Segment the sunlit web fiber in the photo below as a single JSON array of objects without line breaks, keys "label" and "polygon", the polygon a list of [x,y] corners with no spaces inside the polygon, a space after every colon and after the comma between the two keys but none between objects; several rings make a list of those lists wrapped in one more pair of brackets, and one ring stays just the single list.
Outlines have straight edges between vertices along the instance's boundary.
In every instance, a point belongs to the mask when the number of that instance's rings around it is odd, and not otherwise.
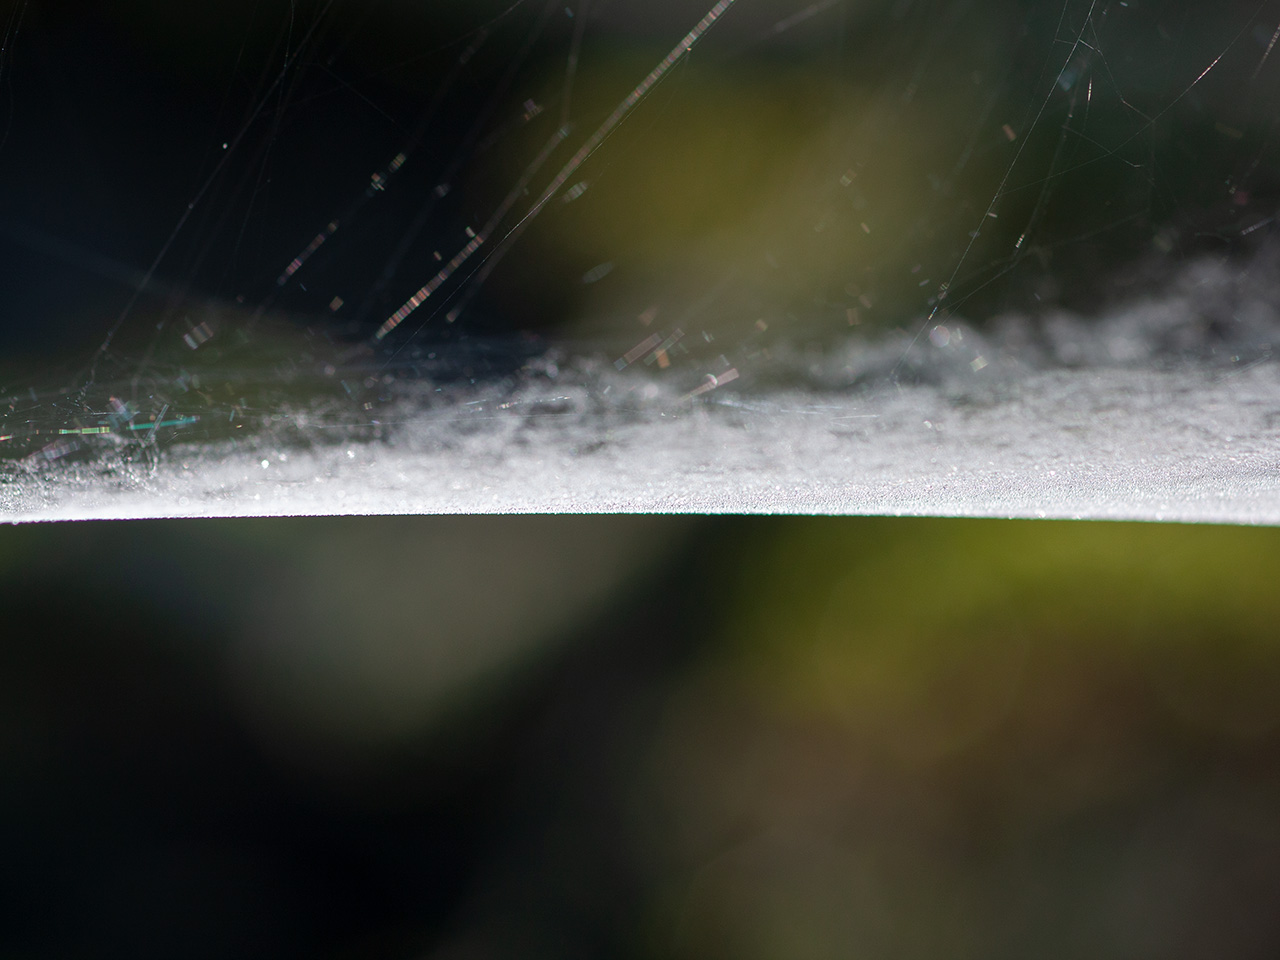
[{"label": "sunlit web fiber", "polygon": [[339,229],[340,225],[353,219],[366,202],[386,190],[392,178],[405,164],[423,141],[431,125],[463,71],[489,37],[490,31],[487,25],[478,30],[468,45],[456,59],[450,72],[438,86],[436,93],[418,119],[406,143],[391,161],[371,175],[369,184],[344,215],[331,221],[285,269],[277,279],[276,287],[283,287],[320,247]]},{"label": "sunlit web fiber", "polygon": [[333,5],[334,0],[329,0],[310,26],[294,50],[286,55],[284,62],[267,89],[258,100],[248,118],[223,151],[217,164],[191,200],[146,271],[92,359],[88,373],[86,386],[94,384],[98,363],[107,353],[114,339],[121,329],[195,210],[218,179],[229,160],[276,92],[281,89],[286,78]]},{"label": "sunlit web fiber", "polygon": [[[469,130],[455,149],[452,159],[432,192],[385,265],[381,275],[359,316],[362,321],[369,304],[391,281],[421,230],[426,226],[439,200],[447,194],[453,182],[471,157],[478,141],[507,92],[516,81],[520,68],[532,52],[541,34],[559,5],[559,0],[548,0],[533,30],[528,35],[522,48],[511,60],[503,77],[475,118]],[[485,238],[499,225],[519,197],[515,196],[499,208],[499,212],[481,232]],[[549,152],[531,163],[521,180],[520,193],[524,191],[532,177],[549,157]],[[474,252],[474,248],[462,256],[459,266]],[[476,235],[469,229],[468,235],[473,241]]]},{"label": "sunlit web fiber", "polygon": [[548,141],[517,183],[480,231],[470,238],[469,242],[423,288],[382,325],[375,337],[381,340],[437,289],[486,242],[521,196],[532,178],[569,133],[569,127],[560,127]]},{"label": "sunlit web fiber", "polygon": [[[983,213],[979,228],[971,232],[968,243],[947,281],[941,287],[935,304],[909,344],[907,350],[913,347],[925,330],[929,328],[946,301],[946,296],[954,284],[971,253],[979,235],[982,223],[994,213],[995,205],[1004,194],[1005,188],[1027,147],[1031,137],[1023,136],[1012,161],[1006,169],[994,195]],[[1093,0],[1086,15],[1080,32],[1076,37],[1049,91],[1042,100],[1027,132],[1037,127],[1057,88],[1083,42],[1084,34],[1088,28],[1098,1]],[[1065,18],[1068,4],[1064,4],[1059,23]]]},{"label": "sunlit web fiber", "polygon": [[1267,45],[1264,53],[1253,74],[1255,80],[1260,73],[1280,38],[1280,24],[1278,24]]},{"label": "sunlit web fiber", "polygon": [[[10,51],[20,31],[27,7],[25,2],[14,7],[10,12],[3,35],[0,39],[0,83],[8,82],[6,74],[12,73]],[[12,115],[12,110],[6,118],[3,131],[0,131],[0,149],[3,149],[8,137]]]},{"label": "sunlit web fiber", "polygon": [[[541,211],[617,126],[679,60],[687,54],[713,24],[734,4],[737,0],[719,0],[697,24],[622,101],[564,166],[525,216],[504,238],[504,243],[514,240]],[[482,230],[451,261],[386,320],[374,336],[378,340],[382,340],[419,307],[469,259],[489,239]],[[497,251],[489,262],[495,262],[501,251]]]},{"label": "sunlit web fiber", "polygon": [[[962,270],[970,259],[986,218],[994,218],[996,204],[1015,189],[1046,185],[1054,180],[1113,156],[1152,127],[1208,76],[1247,33],[1249,25],[1260,13],[1266,2],[1260,3],[1254,13],[1217,54],[1193,79],[1152,116],[1145,115],[1126,100],[1111,75],[1111,80],[1122,103],[1141,117],[1144,122],[1115,147],[1105,149],[1104,155],[1086,160],[1061,170],[1052,170],[1049,175],[1011,189],[1007,186],[1030,141],[1030,132],[1039,126],[1056,90],[1062,86],[1077,54],[1082,48],[1097,56],[1110,76],[1111,70],[1099,48],[1094,17],[1099,0],[1092,0],[1079,31],[1074,38],[1053,83],[1041,101],[1030,124],[988,205],[983,212],[978,228],[970,232],[969,239],[948,278],[941,286],[932,308],[918,327],[894,370],[895,374],[926,330],[931,328],[936,317],[946,306],[955,306],[959,301],[947,300]],[[1030,222],[1018,239],[1014,249],[1020,250],[1034,224]],[[1263,64],[1280,35],[1278,27],[1262,58]],[[1059,30],[1065,21],[1071,0],[1065,0],[1059,19]],[[1092,46],[1084,39],[1087,33],[1093,33],[1095,42]],[[1069,132],[1079,133],[1063,127],[1063,137]],[[1088,98],[1092,100],[1092,82]]]}]

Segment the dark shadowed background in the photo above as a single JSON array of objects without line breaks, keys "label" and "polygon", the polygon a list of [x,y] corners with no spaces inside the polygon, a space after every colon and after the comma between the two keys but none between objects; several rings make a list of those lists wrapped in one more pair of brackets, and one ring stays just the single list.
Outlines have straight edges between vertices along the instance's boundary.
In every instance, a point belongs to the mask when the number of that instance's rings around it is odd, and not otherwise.
[{"label": "dark shadowed background", "polygon": [[1147,525],[948,521],[473,517],[90,524],[0,530],[0,850],[0,950],[9,956],[770,957],[1273,956],[1280,942],[1279,649],[1276,633],[1280,540],[1269,530]]},{"label": "dark shadowed background", "polygon": [[636,5],[625,0],[227,3],[209,7],[136,0],[9,0],[0,68],[1,330],[3,349],[63,360],[92,351],[125,313],[116,348],[187,355],[182,338],[217,310],[223,330],[247,325],[241,311],[266,311],[339,338],[367,338],[513,198],[483,252],[454,273],[393,337],[391,343],[516,332],[629,341],[654,330],[712,334],[719,354],[808,336],[827,341],[854,325],[910,328],[942,298],[968,322],[1051,303],[1089,307],[1206,249],[1221,255],[1263,238],[1276,201],[1275,123],[1280,67],[1269,55],[1279,14],[1272,3],[905,0],[737,0],[507,247],[500,244],[560,168],[707,10],[691,0]]}]

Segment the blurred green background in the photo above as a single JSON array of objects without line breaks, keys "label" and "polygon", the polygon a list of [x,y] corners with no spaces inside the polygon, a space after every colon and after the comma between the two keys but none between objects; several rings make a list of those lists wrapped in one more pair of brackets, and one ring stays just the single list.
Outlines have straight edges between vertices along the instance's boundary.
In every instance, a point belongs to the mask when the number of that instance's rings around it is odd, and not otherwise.
[{"label": "blurred green background", "polygon": [[617,957],[1271,957],[1280,951],[1280,543],[1276,530],[1173,525],[866,519],[507,517],[78,524],[0,528],[0,956]]}]

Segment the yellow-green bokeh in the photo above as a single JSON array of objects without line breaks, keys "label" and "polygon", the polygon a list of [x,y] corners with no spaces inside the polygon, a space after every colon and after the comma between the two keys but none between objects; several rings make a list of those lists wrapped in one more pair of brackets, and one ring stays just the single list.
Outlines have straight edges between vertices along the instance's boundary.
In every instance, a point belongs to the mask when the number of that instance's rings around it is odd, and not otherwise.
[{"label": "yellow-green bokeh", "polygon": [[1203,526],[886,520],[797,525],[745,569],[751,604],[739,606],[741,620],[732,632],[743,671],[771,700],[837,716],[855,726],[897,717],[906,724],[936,722],[942,739],[962,737],[969,714],[991,715],[1064,657],[1110,669],[1134,669],[1151,678],[1189,721],[1244,735],[1280,724],[1280,702],[1272,702],[1271,686],[1280,676],[1280,542],[1270,530]]},{"label": "yellow-green bokeh", "polygon": [[673,692],[649,759],[641,845],[662,880],[652,908],[652,952],[658,956],[803,957],[1198,956],[1191,939],[1230,951],[1258,942],[1261,919],[1242,905],[1228,924],[1213,898],[1244,903],[1280,854],[1274,814],[1280,791],[1271,761],[1280,742],[1280,539],[1274,530],[1199,526],[937,520],[789,520],[738,545],[714,640]]}]

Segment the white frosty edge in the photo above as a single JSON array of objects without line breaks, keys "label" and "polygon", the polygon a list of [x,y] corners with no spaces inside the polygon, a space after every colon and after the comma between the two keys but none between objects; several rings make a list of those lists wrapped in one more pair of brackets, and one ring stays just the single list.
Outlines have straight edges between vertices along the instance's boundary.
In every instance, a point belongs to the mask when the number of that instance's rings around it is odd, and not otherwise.
[{"label": "white frosty edge", "polygon": [[1269,362],[1234,372],[1188,369],[1172,372],[1120,369],[1026,372],[992,392],[959,394],[942,387],[889,385],[857,393],[776,392],[755,398],[712,394],[629,420],[614,420],[578,410],[534,418],[513,413],[473,432],[442,431],[438,419],[403,425],[391,440],[289,450],[254,447],[171,448],[155,467],[106,474],[91,467],[65,468],[54,475],[15,477],[0,485],[0,515],[7,521],[386,514],[647,513],[817,514],[1096,519],[1280,524],[1280,374]]}]

